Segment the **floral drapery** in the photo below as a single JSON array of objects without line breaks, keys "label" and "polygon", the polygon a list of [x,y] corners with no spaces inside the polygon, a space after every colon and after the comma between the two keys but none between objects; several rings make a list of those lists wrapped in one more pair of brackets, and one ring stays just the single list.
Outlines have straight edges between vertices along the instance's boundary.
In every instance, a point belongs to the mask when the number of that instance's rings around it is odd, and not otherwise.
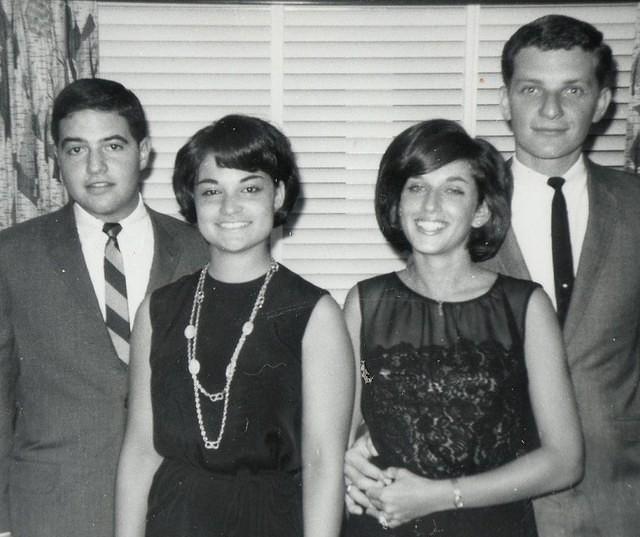
[{"label": "floral drapery", "polygon": [[630,88],[630,98],[627,122],[625,158],[625,168],[629,171],[636,173],[640,172],[640,2],[636,10],[635,39],[632,57]]},{"label": "floral drapery", "polygon": [[0,0],[0,229],[50,211],[66,203],[66,193],[57,175],[49,126],[51,106],[54,97],[67,83],[78,78],[96,76],[98,60],[97,4],[96,0]]}]

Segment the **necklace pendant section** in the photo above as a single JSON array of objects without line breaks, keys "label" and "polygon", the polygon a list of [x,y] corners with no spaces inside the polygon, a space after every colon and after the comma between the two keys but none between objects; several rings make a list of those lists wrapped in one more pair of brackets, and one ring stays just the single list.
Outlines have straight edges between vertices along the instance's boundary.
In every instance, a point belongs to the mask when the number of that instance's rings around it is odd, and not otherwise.
[{"label": "necklace pendant section", "polygon": [[185,338],[190,340],[194,338],[196,334],[196,328],[194,325],[190,324],[186,326],[184,330],[184,334]]},{"label": "necklace pendant section", "polygon": [[[242,326],[240,336],[225,371],[226,381],[222,391],[211,394],[202,387],[198,379],[198,375],[201,369],[201,363],[196,359],[197,353],[197,339],[201,309],[204,301],[204,284],[209,265],[205,266],[201,271],[194,296],[189,323],[184,330],[184,334],[187,341],[187,366],[192,378],[194,393],[194,400],[196,417],[202,440],[205,448],[211,450],[218,450],[224,435],[227,418],[231,387],[238,359],[247,337],[253,332],[255,317],[264,304],[267,288],[271,279],[280,266],[272,260],[262,285],[258,293],[249,318]],[[217,440],[209,440],[204,423],[200,398],[201,393],[212,402],[224,401]]]},{"label": "necklace pendant section", "polygon": [[200,369],[200,362],[196,359],[190,359],[188,365],[188,369],[191,375],[196,375],[199,373]]}]

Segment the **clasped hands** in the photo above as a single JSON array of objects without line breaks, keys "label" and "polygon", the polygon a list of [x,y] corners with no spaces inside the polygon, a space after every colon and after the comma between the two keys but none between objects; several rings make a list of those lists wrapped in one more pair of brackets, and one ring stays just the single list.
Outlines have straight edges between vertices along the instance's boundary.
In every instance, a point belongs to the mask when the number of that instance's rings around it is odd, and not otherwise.
[{"label": "clasped hands", "polygon": [[390,467],[382,470],[369,461],[378,455],[368,432],[358,438],[346,454],[344,471],[346,487],[345,502],[349,513],[360,515],[364,513],[376,518],[384,528],[394,528],[418,518],[425,516],[433,512],[447,508],[442,501],[446,494],[442,481],[424,478],[402,468]]}]

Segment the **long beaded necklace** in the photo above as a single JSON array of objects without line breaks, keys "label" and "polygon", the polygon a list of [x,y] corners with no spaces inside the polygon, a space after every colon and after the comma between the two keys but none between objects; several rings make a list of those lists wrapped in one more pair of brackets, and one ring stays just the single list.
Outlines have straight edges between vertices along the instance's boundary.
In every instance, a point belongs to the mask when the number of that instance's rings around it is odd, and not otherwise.
[{"label": "long beaded necklace", "polygon": [[[201,365],[197,358],[197,342],[200,314],[204,297],[204,284],[209,265],[208,263],[202,270],[195,291],[189,323],[185,328],[184,333],[187,343],[188,370],[191,375],[193,383],[196,415],[201,435],[206,449],[218,450],[224,434],[227,417],[232,382],[236,369],[238,358],[246,339],[253,331],[255,318],[258,312],[263,306],[268,285],[271,279],[280,266],[272,259],[264,281],[260,289],[248,320],[243,324],[240,337],[225,371],[226,382],[224,388],[220,392],[210,393],[200,384],[198,377]],[[213,402],[223,401],[223,410],[217,440],[210,440],[205,430],[200,399],[200,393]]]}]

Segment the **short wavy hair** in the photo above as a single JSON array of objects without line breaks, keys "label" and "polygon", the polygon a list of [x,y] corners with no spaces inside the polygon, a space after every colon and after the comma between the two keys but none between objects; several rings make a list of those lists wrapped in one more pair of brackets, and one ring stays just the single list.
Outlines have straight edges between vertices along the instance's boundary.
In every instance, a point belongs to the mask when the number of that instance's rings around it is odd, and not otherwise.
[{"label": "short wavy hair", "polygon": [[210,155],[214,155],[218,167],[239,169],[249,172],[260,171],[269,175],[276,185],[283,182],[285,189],[284,203],[274,216],[274,226],[279,226],[285,222],[298,196],[300,188],[300,176],[295,157],[288,138],[274,126],[263,120],[255,117],[234,114],[226,116],[196,132],[178,152],[175,161],[173,176],[173,188],[181,213],[188,222],[193,223],[197,222],[194,197],[194,192],[196,177],[201,164]]},{"label": "short wavy hair", "polygon": [[511,203],[513,184],[510,168],[497,150],[485,140],[470,137],[460,125],[453,121],[442,119],[436,119],[421,122],[407,129],[394,138],[381,159],[375,191],[375,211],[379,227],[386,239],[399,251],[411,251],[411,245],[401,227],[398,211],[402,192],[408,179],[431,172],[454,161],[462,160],[469,164],[477,186],[479,206],[484,200],[490,212],[490,218],[482,227],[472,228],[467,246],[473,261],[484,261],[495,255],[503,242],[510,225]]},{"label": "short wavy hair", "polygon": [[505,86],[510,87],[515,68],[515,59],[518,52],[527,47],[535,47],[543,51],[558,50],[569,50],[578,46],[584,51],[593,53],[597,61],[595,73],[600,88],[614,88],[616,83],[617,67],[610,47],[603,40],[603,34],[592,25],[583,21],[563,15],[551,14],[539,18],[519,28],[504,45],[501,60],[502,75]]},{"label": "short wavy hair", "polygon": [[131,91],[116,81],[98,78],[83,78],[70,83],[58,94],[53,103],[51,130],[52,137],[56,146],[59,141],[59,126],[61,121],[76,111],[89,110],[108,112],[115,112],[124,118],[135,141],[139,143],[149,135],[147,121],[144,110],[137,96]]}]

